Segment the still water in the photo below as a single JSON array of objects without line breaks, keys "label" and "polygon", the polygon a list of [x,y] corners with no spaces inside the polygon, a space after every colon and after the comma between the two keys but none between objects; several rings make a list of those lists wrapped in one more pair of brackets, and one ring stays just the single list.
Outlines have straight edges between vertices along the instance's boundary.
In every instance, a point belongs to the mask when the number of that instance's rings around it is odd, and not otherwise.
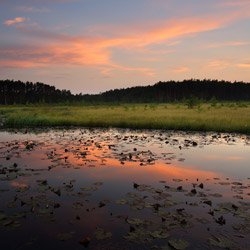
[{"label": "still water", "polygon": [[250,137],[236,134],[175,132],[159,130],[95,129],[80,128],[75,129],[45,129],[0,130],[0,221],[1,249],[170,249],[250,249]]}]

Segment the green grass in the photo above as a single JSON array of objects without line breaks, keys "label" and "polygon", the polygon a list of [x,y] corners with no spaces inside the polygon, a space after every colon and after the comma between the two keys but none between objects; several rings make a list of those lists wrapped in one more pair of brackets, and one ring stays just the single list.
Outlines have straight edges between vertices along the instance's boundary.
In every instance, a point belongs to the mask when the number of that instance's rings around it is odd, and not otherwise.
[{"label": "green grass", "polygon": [[189,108],[181,103],[173,104],[129,104],[109,106],[67,106],[25,107],[9,107],[2,106],[0,109],[0,114],[5,116],[4,126],[77,126],[100,127],[147,128],[154,129],[167,129],[182,130],[205,131],[237,132],[246,133],[250,133],[250,107],[249,103],[239,104],[231,103],[217,104],[215,107],[210,104],[201,104],[193,108]]}]

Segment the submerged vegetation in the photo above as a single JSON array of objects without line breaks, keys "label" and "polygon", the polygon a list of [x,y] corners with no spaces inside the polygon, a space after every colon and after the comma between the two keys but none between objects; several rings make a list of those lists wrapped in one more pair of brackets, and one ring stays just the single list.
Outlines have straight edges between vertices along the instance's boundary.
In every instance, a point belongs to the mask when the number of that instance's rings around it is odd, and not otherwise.
[{"label": "submerged vegetation", "polygon": [[0,116],[4,117],[3,126],[76,126],[99,127],[143,128],[156,129],[167,129],[182,130],[205,131],[237,132],[250,133],[250,104],[247,102],[240,102],[236,103],[230,102],[218,102],[214,97],[209,103],[200,102],[197,98],[187,100],[183,103],[168,103],[160,104],[156,103],[144,104],[94,105],[74,106],[46,106],[32,105],[20,107],[16,106],[2,106],[0,109]]}]

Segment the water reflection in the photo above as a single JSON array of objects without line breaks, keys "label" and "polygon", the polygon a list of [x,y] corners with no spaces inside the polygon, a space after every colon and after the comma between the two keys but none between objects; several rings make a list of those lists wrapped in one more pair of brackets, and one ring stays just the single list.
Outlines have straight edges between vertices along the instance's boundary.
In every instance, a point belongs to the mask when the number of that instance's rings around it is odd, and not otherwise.
[{"label": "water reflection", "polygon": [[249,249],[248,243],[250,216],[249,149],[247,136],[227,134],[199,134],[163,131],[137,131],[110,129],[80,129],[60,130],[18,131],[0,131],[0,196],[1,200],[0,211],[0,232],[3,237],[2,246],[6,249],[42,249],[67,248],[79,249],[87,245],[90,249],[149,249],[153,246],[160,248],[167,245],[172,249],[178,249],[178,244],[190,249],[201,249],[221,247]]}]

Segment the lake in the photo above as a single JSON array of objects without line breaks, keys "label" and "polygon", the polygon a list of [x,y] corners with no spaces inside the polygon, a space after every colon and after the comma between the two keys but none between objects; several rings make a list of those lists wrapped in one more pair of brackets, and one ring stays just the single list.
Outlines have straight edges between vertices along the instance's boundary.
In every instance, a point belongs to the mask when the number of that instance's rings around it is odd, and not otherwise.
[{"label": "lake", "polygon": [[14,129],[0,130],[0,228],[2,249],[173,249],[250,249],[250,136],[238,134],[206,133],[157,130],[101,129],[74,128],[70,129],[57,128],[51,129],[38,129]]}]

